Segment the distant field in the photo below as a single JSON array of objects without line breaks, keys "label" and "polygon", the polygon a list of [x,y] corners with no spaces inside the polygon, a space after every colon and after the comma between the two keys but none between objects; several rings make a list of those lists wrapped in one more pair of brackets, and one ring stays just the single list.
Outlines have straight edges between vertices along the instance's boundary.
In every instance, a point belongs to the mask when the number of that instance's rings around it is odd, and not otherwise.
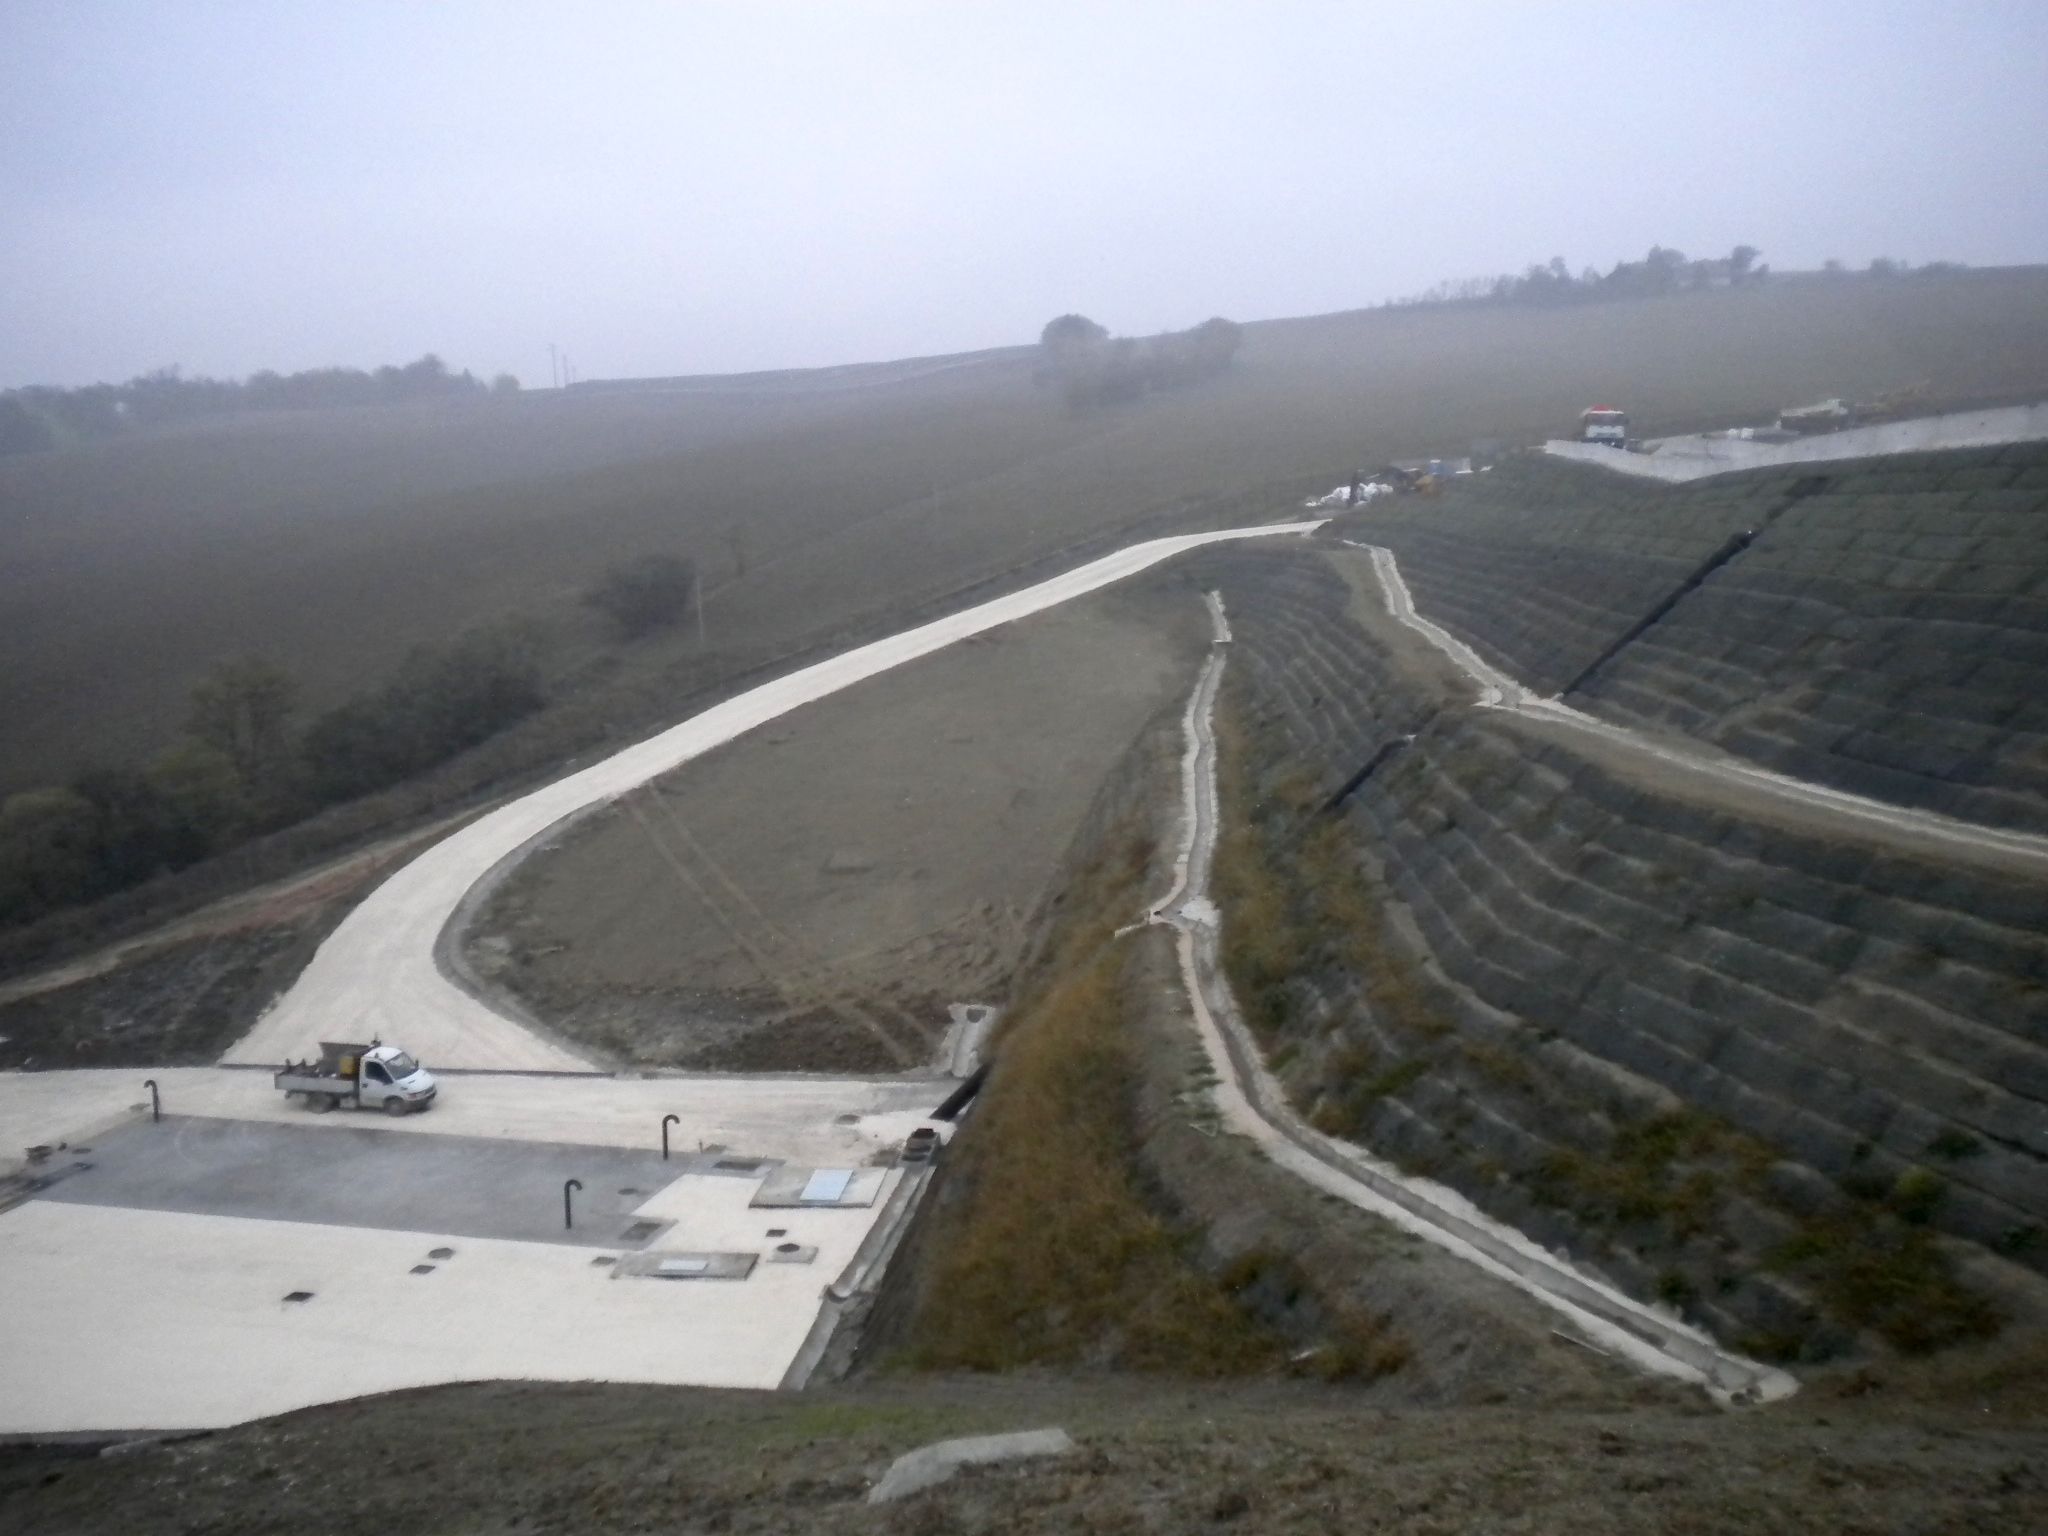
[{"label": "distant field", "polygon": [[1223,380],[1078,419],[1032,383],[1028,353],[817,375],[684,381],[665,392],[598,391],[497,402],[272,417],[0,462],[0,793],[155,751],[179,726],[187,687],[217,660],[267,653],[301,679],[308,714],[385,674],[408,647],[480,620],[537,613],[587,647],[573,599],[606,563],[661,547],[694,556],[711,586],[711,649],[758,655],[937,594],[1137,518],[1302,477],[1338,478],[1395,454],[1462,449],[1478,436],[1523,442],[1559,432],[1594,398],[1627,404],[1646,434],[1732,421],[1826,394],[1868,395],[1925,380],[1938,398],[2048,396],[2048,268],[1881,282],[1785,279],[1759,289],[1564,310],[1377,311],[1248,325],[1236,370]]}]

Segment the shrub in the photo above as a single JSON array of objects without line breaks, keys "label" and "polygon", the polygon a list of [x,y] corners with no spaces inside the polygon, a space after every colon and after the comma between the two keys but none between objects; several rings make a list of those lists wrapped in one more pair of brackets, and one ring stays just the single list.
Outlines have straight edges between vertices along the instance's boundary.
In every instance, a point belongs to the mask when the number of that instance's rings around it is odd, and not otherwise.
[{"label": "shrub", "polygon": [[545,699],[540,680],[537,638],[526,628],[515,625],[475,631],[447,647],[419,647],[409,654],[396,676],[377,692],[356,697],[317,719],[304,737],[303,750],[311,785],[321,801],[339,800],[380,789],[456,754],[539,708]]},{"label": "shrub", "polygon": [[696,596],[696,575],[693,562],[676,556],[655,554],[628,564],[610,566],[584,596],[585,603],[606,615],[623,639],[634,640],[679,623],[690,611]]}]

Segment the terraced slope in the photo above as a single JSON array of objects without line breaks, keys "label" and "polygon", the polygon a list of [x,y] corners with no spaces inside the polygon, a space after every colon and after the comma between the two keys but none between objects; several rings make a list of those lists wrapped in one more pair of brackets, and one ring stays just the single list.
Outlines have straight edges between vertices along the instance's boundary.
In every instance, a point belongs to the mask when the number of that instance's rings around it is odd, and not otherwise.
[{"label": "terraced slope", "polygon": [[[1578,465],[1521,459],[1457,485],[1438,502],[1408,501],[1351,518],[1352,535],[1392,547],[1422,608],[1535,689],[1570,692],[1573,703],[1623,722],[1679,729],[1803,779],[1986,823],[2048,831],[2048,523],[2048,445],[2032,444],[1723,476],[1681,488],[1650,487]],[[1705,579],[1608,661],[1605,652],[1703,571]]]},{"label": "terraced slope", "polygon": [[[1955,1342],[2036,1304],[2008,1259],[2040,1268],[2048,1250],[2048,890],[1753,824],[1578,757],[1502,714],[1443,702],[1418,676],[1417,658],[1375,635],[1345,564],[1364,555],[1272,550],[1212,557],[1197,577],[1221,585],[1235,626],[1240,806],[1250,811],[1267,885],[1285,891],[1283,920],[1257,900],[1224,911],[1255,943],[1288,929],[1287,979],[1247,1003],[1288,1086],[1323,1126],[1452,1183],[1493,1212],[1596,1263],[1641,1294],[1662,1296],[1747,1347],[1789,1358],[1822,1358],[1868,1332],[1910,1349]],[[1712,499],[1693,503],[1693,525],[1637,522],[1635,547],[1597,564],[1586,605],[1549,607],[1540,567],[1518,612],[1504,568],[1500,601],[1482,604],[1477,563],[1452,564],[1459,546],[1420,517],[1382,520],[1426,611],[1465,590],[1465,634],[1526,676],[1545,654],[1561,670],[1671,569],[1716,534]],[[1581,529],[1624,516],[1619,506],[1579,515]],[[1946,1252],[1933,1231],[1971,1245]]]}]

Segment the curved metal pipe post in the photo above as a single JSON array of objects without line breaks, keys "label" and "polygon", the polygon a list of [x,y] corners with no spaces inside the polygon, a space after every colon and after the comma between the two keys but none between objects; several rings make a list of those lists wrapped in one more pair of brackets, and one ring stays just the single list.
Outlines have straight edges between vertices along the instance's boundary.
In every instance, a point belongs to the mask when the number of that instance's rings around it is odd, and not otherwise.
[{"label": "curved metal pipe post", "polygon": [[145,1087],[150,1091],[152,1108],[152,1122],[158,1122],[161,1118],[161,1110],[159,1089],[155,1079],[145,1080]]},{"label": "curved metal pipe post", "polygon": [[679,1116],[672,1113],[664,1116],[661,1123],[662,1156],[664,1161],[670,1160],[670,1148],[669,1129],[670,1125],[679,1123]]},{"label": "curved metal pipe post", "polygon": [[571,1178],[566,1180],[563,1189],[564,1217],[565,1230],[573,1228],[572,1191],[580,1191],[584,1187],[579,1179]]}]

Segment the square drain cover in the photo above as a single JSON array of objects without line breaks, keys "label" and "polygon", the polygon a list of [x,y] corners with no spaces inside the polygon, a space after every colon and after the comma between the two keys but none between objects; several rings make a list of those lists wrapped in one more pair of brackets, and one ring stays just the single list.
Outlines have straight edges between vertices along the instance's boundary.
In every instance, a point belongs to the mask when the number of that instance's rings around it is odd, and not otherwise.
[{"label": "square drain cover", "polygon": [[746,1280],[758,1261],[758,1254],[746,1252],[655,1252],[623,1256],[613,1268],[614,1278],[638,1277],[671,1280]]}]

